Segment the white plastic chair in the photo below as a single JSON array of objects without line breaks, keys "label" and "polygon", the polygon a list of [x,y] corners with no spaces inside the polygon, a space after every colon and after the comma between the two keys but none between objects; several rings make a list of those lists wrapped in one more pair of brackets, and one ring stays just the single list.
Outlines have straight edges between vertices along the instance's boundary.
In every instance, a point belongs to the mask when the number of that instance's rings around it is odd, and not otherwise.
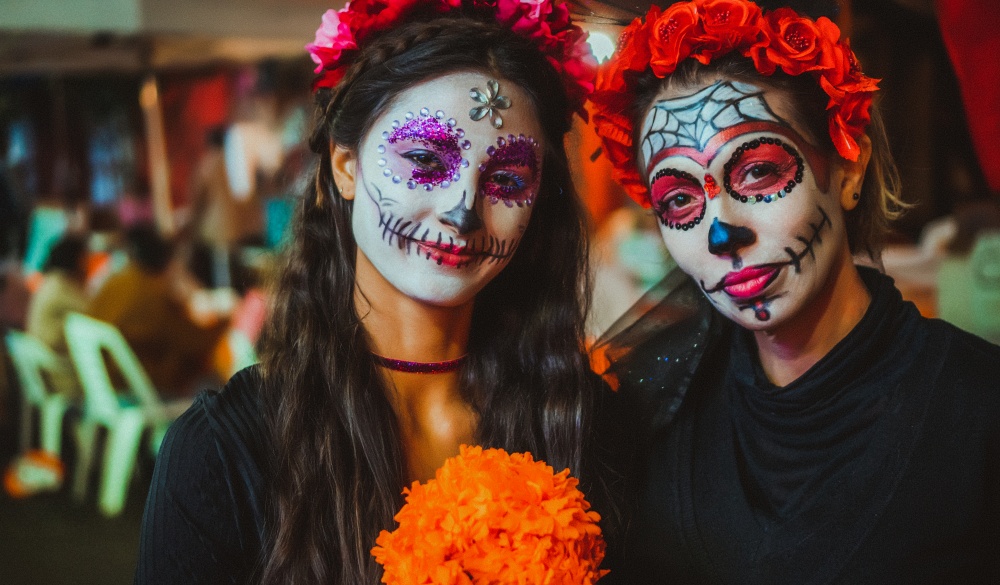
[{"label": "white plastic chair", "polygon": [[22,453],[27,452],[31,447],[34,425],[34,410],[39,412],[39,433],[41,449],[57,457],[61,457],[62,426],[65,415],[72,402],[68,397],[50,388],[42,374],[46,373],[56,376],[72,377],[72,366],[40,340],[26,333],[12,330],[5,335],[6,345],[17,375],[22,397],[20,435],[20,449]]},{"label": "white plastic chair", "polygon": [[[83,415],[77,430],[78,455],[74,478],[73,495],[78,500],[84,500],[92,466],[98,427],[104,427],[108,433],[104,451],[104,462],[98,500],[100,510],[108,517],[121,513],[144,430],[151,429],[150,452],[155,457],[170,422],[190,406],[190,400],[165,403],[161,401],[152,383],[138,359],[118,329],[112,325],[77,313],[70,313],[66,319],[65,334],[71,358],[84,393]],[[105,351],[125,378],[126,388],[120,392],[114,388],[104,360]]]}]

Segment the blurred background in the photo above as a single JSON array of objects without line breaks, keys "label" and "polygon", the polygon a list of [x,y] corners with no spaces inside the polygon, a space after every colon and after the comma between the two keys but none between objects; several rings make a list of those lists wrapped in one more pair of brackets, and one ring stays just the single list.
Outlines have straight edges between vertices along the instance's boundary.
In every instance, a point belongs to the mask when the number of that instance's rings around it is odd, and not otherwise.
[{"label": "blurred background", "polygon": [[[0,0],[0,330],[0,470],[4,474],[0,505],[0,575],[9,583],[130,583],[134,567],[143,502],[161,433],[201,388],[218,388],[236,370],[252,363],[267,301],[266,284],[280,255],[294,199],[306,191],[312,155],[304,143],[313,116],[310,88],[313,65],[304,51],[324,10],[342,5],[312,0]],[[1000,5],[990,0],[818,0],[791,3],[803,12],[833,16],[850,37],[868,75],[883,79],[879,98],[902,177],[904,199],[915,206],[900,223],[881,262],[903,292],[927,316],[938,317],[1000,343],[1000,33]],[[591,213],[596,289],[589,334],[596,338],[671,267],[651,214],[635,206],[613,182],[593,128],[578,120],[568,144],[577,185]],[[648,3],[623,0],[570,2],[600,59],[612,52],[621,27],[648,9]]]}]

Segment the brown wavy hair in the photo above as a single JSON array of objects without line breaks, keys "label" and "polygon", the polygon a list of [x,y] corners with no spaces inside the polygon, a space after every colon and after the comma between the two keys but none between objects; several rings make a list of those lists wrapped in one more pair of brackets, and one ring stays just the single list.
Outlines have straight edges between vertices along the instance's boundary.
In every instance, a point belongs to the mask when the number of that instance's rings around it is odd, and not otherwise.
[{"label": "brown wavy hair", "polygon": [[567,102],[553,69],[528,41],[495,24],[452,18],[406,24],[385,33],[364,48],[337,88],[317,95],[318,120],[311,143],[319,158],[310,187],[298,203],[293,222],[293,237],[278,281],[261,348],[264,408],[272,436],[273,461],[268,533],[260,574],[264,583],[376,584],[382,572],[369,553],[380,530],[392,528],[406,478],[398,424],[386,394],[387,384],[370,354],[371,342],[356,311],[354,299],[356,245],[351,228],[352,203],[339,195],[330,170],[331,143],[356,151],[376,119],[400,93],[422,81],[459,71],[476,71],[520,85],[530,97],[546,136],[542,183],[522,243],[507,267],[476,296],[467,357],[459,378],[462,394],[478,415],[477,440],[481,445],[532,452],[558,469],[568,467],[578,475],[597,386],[581,346],[588,293],[585,219],[570,179],[562,139],[569,128]]},{"label": "brown wavy hair", "polygon": [[[648,70],[638,83],[635,100],[630,114],[637,132],[642,126],[642,120],[661,88],[668,83],[693,84],[713,74],[737,81],[770,87],[784,92],[789,96],[798,120],[812,135],[825,157],[839,156],[829,136],[826,107],[828,98],[811,75],[790,76],[780,71],[771,76],[764,76],[757,72],[751,60],[739,55],[725,55],[706,66],[692,59],[682,61],[674,73],[661,80]],[[876,101],[871,107],[871,122],[866,132],[872,142],[872,152],[860,193],[860,198],[856,207],[844,214],[851,254],[867,254],[873,259],[878,259],[886,238],[891,231],[891,224],[910,206],[901,199],[899,174],[890,150],[883,120]],[[633,136],[635,145],[642,143]]]}]

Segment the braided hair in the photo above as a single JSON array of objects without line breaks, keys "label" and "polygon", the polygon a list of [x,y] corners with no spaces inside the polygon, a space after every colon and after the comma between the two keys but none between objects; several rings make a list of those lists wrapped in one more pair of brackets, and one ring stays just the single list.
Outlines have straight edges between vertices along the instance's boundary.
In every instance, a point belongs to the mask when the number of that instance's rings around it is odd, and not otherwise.
[{"label": "braided hair", "polygon": [[476,440],[484,446],[531,452],[559,469],[567,467],[579,474],[582,448],[589,432],[591,404],[597,388],[581,346],[587,295],[585,220],[570,179],[562,138],[569,127],[567,100],[554,70],[529,41],[497,25],[468,18],[445,18],[405,24],[385,32],[363,48],[336,88],[321,91],[317,100],[317,123],[310,144],[319,155],[310,191],[297,203],[290,249],[279,277],[262,344],[263,406],[272,435],[272,482],[268,533],[260,573],[263,583],[376,584],[382,572],[369,553],[380,529],[391,529],[406,476],[397,420],[386,394],[387,387],[370,353],[371,342],[354,307],[356,245],[351,228],[352,202],[339,196],[330,165],[331,144],[356,152],[373,123],[402,92],[421,82],[459,71],[478,71],[520,86],[530,98],[546,137],[542,181],[529,224],[512,262],[476,296],[466,362],[460,377],[461,392],[478,416]]}]

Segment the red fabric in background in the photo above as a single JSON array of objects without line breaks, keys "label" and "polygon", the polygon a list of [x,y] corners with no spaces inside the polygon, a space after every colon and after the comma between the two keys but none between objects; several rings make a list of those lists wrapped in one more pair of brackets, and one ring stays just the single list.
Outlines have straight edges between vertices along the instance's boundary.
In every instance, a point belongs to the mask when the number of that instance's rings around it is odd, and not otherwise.
[{"label": "red fabric in background", "polygon": [[162,76],[160,80],[164,121],[170,170],[171,201],[175,208],[188,205],[193,172],[206,148],[206,135],[208,130],[216,126],[228,124],[232,97],[232,83],[230,74],[224,72],[190,75]]},{"label": "red fabric in background", "polygon": [[1000,193],[1000,29],[1000,0],[936,0],[938,19],[943,39],[958,79],[972,138],[980,164],[991,190]]}]

